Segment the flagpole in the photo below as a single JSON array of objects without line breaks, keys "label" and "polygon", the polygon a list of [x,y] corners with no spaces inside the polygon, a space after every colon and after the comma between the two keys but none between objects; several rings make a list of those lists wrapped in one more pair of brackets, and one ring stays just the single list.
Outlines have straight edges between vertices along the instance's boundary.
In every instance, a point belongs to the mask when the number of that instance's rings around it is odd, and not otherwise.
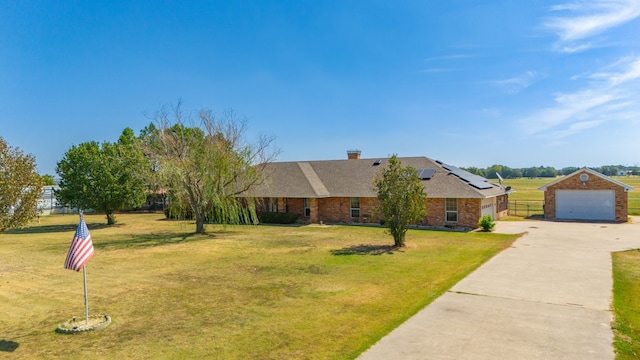
[{"label": "flagpole", "polygon": [[89,323],[88,318],[89,314],[88,307],[88,300],[87,289],[86,270],[86,265],[83,266],[84,287],[85,309],[85,313],[86,317],[85,316],[86,322],[87,327]]},{"label": "flagpole", "polygon": [[[88,307],[88,297],[87,288],[86,269],[86,265],[87,264],[83,265],[83,271],[84,289],[85,309],[85,315],[86,325],[88,326],[89,323],[88,318],[89,314]],[[83,211],[79,209],[80,222],[82,222],[83,215]]]}]

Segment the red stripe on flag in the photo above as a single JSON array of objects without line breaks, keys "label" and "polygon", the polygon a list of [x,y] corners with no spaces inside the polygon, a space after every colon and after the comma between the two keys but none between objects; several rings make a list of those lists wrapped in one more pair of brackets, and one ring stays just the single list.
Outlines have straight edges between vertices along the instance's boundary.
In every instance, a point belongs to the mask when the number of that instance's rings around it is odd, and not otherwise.
[{"label": "red stripe on flag", "polygon": [[94,248],[92,242],[92,240],[85,222],[81,217],[81,221],[77,228],[65,262],[64,268],[79,271],[94,254]]}]

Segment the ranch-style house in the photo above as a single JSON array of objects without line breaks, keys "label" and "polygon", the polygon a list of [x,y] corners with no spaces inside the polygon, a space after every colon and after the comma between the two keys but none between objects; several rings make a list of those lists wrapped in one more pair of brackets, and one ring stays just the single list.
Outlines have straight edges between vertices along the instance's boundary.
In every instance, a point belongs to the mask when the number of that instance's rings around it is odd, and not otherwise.
[{"label": "ranch-style house", "polygon": [[[251,196],[262,199],[259,212],[283,212],[296,214],[300,220],[312,223],[376,223],[381,220],[374,215],[374,209],[378,203],[377,194],[373,181],[388,164],[388,158],[361,159],[359,150],[350,150],[346,160],[281,162],[269,163],[265,169],[266,180],[251,191]],[[411,166],[417,170],[427,193],[426,207],[427,214],[418,225],[458,228],[476,228],[481,217],[488,214],[496,219],[506,216],[508,208],[508,195],[513,191],[483,177],[475,175],[451,165],[425,157],[399,157],[402,166]]]}]

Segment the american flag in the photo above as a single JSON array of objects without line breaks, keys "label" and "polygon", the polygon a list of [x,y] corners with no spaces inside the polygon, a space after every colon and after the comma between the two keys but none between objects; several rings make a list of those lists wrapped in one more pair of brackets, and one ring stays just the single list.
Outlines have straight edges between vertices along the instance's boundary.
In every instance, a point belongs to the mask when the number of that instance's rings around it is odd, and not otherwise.
[{"label": "american flag", "polygon": [[80,223],[77,228],[63,268],[79,271],[94,254],[94,249],[89,231],[83,217],[81,217]]}]

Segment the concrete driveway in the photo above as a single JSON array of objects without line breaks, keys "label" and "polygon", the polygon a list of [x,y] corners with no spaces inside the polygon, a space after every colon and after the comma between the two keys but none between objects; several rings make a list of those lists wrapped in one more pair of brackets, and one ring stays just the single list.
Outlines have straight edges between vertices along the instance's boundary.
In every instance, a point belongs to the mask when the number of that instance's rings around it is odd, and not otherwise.
[{"label": "concrete driveway", "polygon": [[509,248],[497,255],[428,306],[388,335],[360,356],[360,360],[415,359],[595,359],[599,360],[614,359],[610,304],[612,300],[611,252],[640,247],[640,217],[635,217],[631,223],[623,224],[554,222],[544,221],[497,222],[496,233],[526,233]]}]

